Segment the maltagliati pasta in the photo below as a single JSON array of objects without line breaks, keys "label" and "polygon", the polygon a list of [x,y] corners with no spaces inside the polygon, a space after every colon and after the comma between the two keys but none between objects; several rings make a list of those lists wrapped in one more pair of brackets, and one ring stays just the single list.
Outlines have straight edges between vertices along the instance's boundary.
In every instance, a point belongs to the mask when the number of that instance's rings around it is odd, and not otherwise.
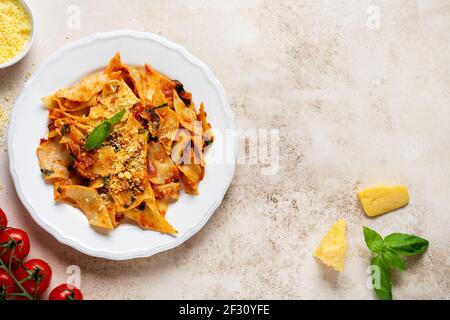
[{"label": "maltagliati pasta", "polygon": [[133,221],[143,228],[170,234],[177,234],[176,229],[164,218],[170,203],[178,200],[181,188],[188,194],[198,195],[198,185],[205,175],[204,150],[215,140],[202,102],[197,112],[191,93],[185,91],[182,84],[163,75],[147,64],[143,67],[123,65],[119,52],[111,60],[105,70],[87,76],[73,87],[62,89],[42,101],[49,110],[49,133],[47,139],[42,139],[37,150],[41,171],[45,180],[54,185],[54,200],[64,202],[81,209],[92,226],[112,230],[125,220]]}]

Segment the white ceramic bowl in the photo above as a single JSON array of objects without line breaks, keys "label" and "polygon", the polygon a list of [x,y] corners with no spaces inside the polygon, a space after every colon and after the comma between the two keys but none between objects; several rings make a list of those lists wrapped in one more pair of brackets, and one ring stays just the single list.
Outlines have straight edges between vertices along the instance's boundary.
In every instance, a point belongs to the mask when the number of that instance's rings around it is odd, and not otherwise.
[{"label": "white ceramic bowl", "polygon": [[32,28],[30,38],[27,44],[20,53],[11,59],[2,64],[0,64],[0,69],[6,68],[15,64],[23,59],[27,54],[30,50],[33,44],[35,36],[35,32],[36,28],[33,12],[30,7],[25,0],[20,0],[18,1],[22,4],[26,11],[30,19]]},{"label": "white ceramic bowl", "polygon": [[[85,39],[66,45],[43,63],[29,80],[13,108],[8,135],[8,150],[11,174],[19,197],[35,221],[59,241],[89,255],[117,260],[145,257],[176,247],[191,237],[203,227],[220,204],[233,178],[236,158],[236,143],[234,135],[234,117],[228,103],[223,87],[208,67],[182,47],[156,35],[128,30],[96,34]],[[182,193],[178,201],[170,205],[167,215],[168,220],[179,232],[177,237],[141,229],[133,225],[124,224],[115,230],[106,234],[100,233],[91,228],[87,220],[80,210],[64,204],[56,204],[53,199],[53,187],[42,178],[36,152],[40,138],[47,136],[48,110],[42,106],[40,99],[53,93],[60,88],[74,84],[87,74],[105,67],[110,58],[120,50],[123,62],[134,65],[150,64],[156,69],[174,79],[180,80],[188,91],[192,92],[196,105],[203,101],[215,134],[215,141],[206,153],[206,176],[199,186],[200,196],[192,196]]]}]

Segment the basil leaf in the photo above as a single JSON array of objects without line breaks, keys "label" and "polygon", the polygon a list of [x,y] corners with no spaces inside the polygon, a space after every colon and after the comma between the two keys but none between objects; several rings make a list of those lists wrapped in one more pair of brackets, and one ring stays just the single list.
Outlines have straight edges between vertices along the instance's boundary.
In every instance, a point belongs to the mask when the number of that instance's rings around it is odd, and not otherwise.
[{"label": "basil leaf", "polygon": [[397,253],[396,253],[391,249],[385,248],[381,254],[381,255],[387,267],[394,269],[395,269],[402,270],[400,271],[406,270],[406,266],[404,262]]},{"label": "basil leaf", "polygon": [[151,121],[150,122],[150,126],[152,134],[152,136],[156,136],[161,121],[160,117],[157,113],[152,110],[150,113],[150,117]]},{"label": "basil leaf", "polygon": [[110,175],[103,177],[103,181],[105,187],[106,186],[110,183]]},{"label": "basil leaf", "polygon": [[384,240],[385,245],[390,249],[392,249],[396,253],[401,256],[412,256],[417,255],[423,253],[427,249],[429,244],[428,240],[412,235],[397,233],[393,233],[393,234],[386,236]]},{"label": "basil leaf", "polygon": [[62,135],[66,135],[66,134],[70,133],[70,125],[66,124],[64,124],[61,128],[61,133]]},{"label": "basil leaf", "polygon": [[157,106],[153,108],[146,109],[147,112],[152,114],[156,112],[155,111],[159,109],[168,107],[168,103],[164,103],[164,104]]},{"label": "basil leaf", "polygon": [[42,169],[40,170],[43,175],[49,176],[53,174],[54,172],[54,170],[46,169]]},{"label": "basil leaf", "polygon": [[380,299],[385,300],[392,300],[392,289],[391,280],[388,268],[387,268],[383,259],[381,256],[375,256],[371,261],[371,266],[376,267],[374,277],[380,276],[377,282],[372,275],[372,283],[375,292]]},{"label": "basil leaf", "polygon": [[364,226],[363,229],[364,236],[365,240],[367,246],[372,252],[379,253],[382,251],[383,245],[383,240],[381,236],[375,231],[369,228]]},{"label": "basil leaf", "polygon": [[124,115],[126,110],[125,109],[115,115],[111,118],[109,120],[105,120],[108,122],[113,125],[115,125],[119,123],[122,119]]},{"label": "basil leaf", "polygon": [[168,107],[168,103],[164,103],[164,104],[157,106],[151,109],[152,110],[160,109],[163,108]]},{"label": "basil leaf", "polygon": [[99,148],[104,141],[109,135],[111,130],[112,125],[115,125],[119,123],[125,114],[126,110],[125,109],[114,115],[112,118],[111,118],[103,122],[99,125],[90,133],[88,137],[85,145],[85,149],[89,151]]},{"label": "basil leaf", "polygon": [[105,139],[109,136],[112,125],[109,121],[104,121],[106,122],[103,122],[94,129],[89,135],[86,141],[85,145],[85,149],[89,151],[92,150],[97,149],[103,143]]}]

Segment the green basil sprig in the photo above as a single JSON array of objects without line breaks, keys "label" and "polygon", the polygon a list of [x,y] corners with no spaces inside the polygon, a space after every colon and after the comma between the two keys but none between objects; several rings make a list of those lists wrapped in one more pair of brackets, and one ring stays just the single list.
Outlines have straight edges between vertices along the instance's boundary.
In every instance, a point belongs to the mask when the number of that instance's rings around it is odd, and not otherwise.
[{"label": "green basil sprig", "polygon": [[[401,271],[406,270],[406,265],[402,258],[405,256],[414,256],[422,253],[428,248],[429,242],[425,239],[412,235],[398,233],[394,233],[385,237],[384,239],[375,231],[367,227],[363,227],[363,231],[366,244],[369,249],[377,255],[371,260],[371,266],[375,266],[379,268],[380,279],[378,288],[374,284],[374,290],[379,298],[385,300],[392,300],[392,288],[390,274],[390,269],[396,269]],[[374,282],[375,278],[371,280]]]},{"label": "green basil sprig", "polygon": [[85,149],[89,151],[99,148],[101,145],[110,134],[112,126],[118,124],[122,119],[125,113],[125,110],[123,110],[116,114],[111,118],[106,120],[97,126],[89,135],[86,141],[85,145]]}]

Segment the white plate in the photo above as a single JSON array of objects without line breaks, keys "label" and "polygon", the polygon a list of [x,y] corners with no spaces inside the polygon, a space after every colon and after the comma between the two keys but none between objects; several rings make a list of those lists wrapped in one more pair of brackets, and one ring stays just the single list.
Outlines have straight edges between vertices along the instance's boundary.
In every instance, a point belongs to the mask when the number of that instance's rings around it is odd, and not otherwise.
[{"label": "white plate", "polygon": [[[91,256],[117,260],[145,257],[176,247],[198,232],[206,223],[221,202],[231,182],[234,172],[236,155],[236,142],[233,134],[223,134],[227,131],[234,132],[234,119],[222,86],[209,68],[182,47],[153,34],[124,30],[106,33],[96,34],[66,46],[58,51],[44,63],[28,82],[14,107],[8,133],[8,152],[11,172],[18,195],[36,222],[61,242]],[[47,136],[48,111],[42,106],[40,98],[51,94],[60,88],[74,84],[85,75],[106,66],[109,60],[117,51],[121,51],[122,59],[127,64],[141,65],[148,63],[158,70],[174,79],[180,80],[188,91],[192,92],[196,105],[203,101],[217,139],[206,153],[207,166],[205,179],[199,185],[200,196],[192,196],[182,193],[178,202],[171,205],[167,213],[167,218],[180,233],[177,237],[144,230],[133,225],[125,224],[106,234],[100,233],[91,228],[81,211],[68,205],[54,203],[52,186],[44,182],[40,172],[36,151],[40,138]]]}]

